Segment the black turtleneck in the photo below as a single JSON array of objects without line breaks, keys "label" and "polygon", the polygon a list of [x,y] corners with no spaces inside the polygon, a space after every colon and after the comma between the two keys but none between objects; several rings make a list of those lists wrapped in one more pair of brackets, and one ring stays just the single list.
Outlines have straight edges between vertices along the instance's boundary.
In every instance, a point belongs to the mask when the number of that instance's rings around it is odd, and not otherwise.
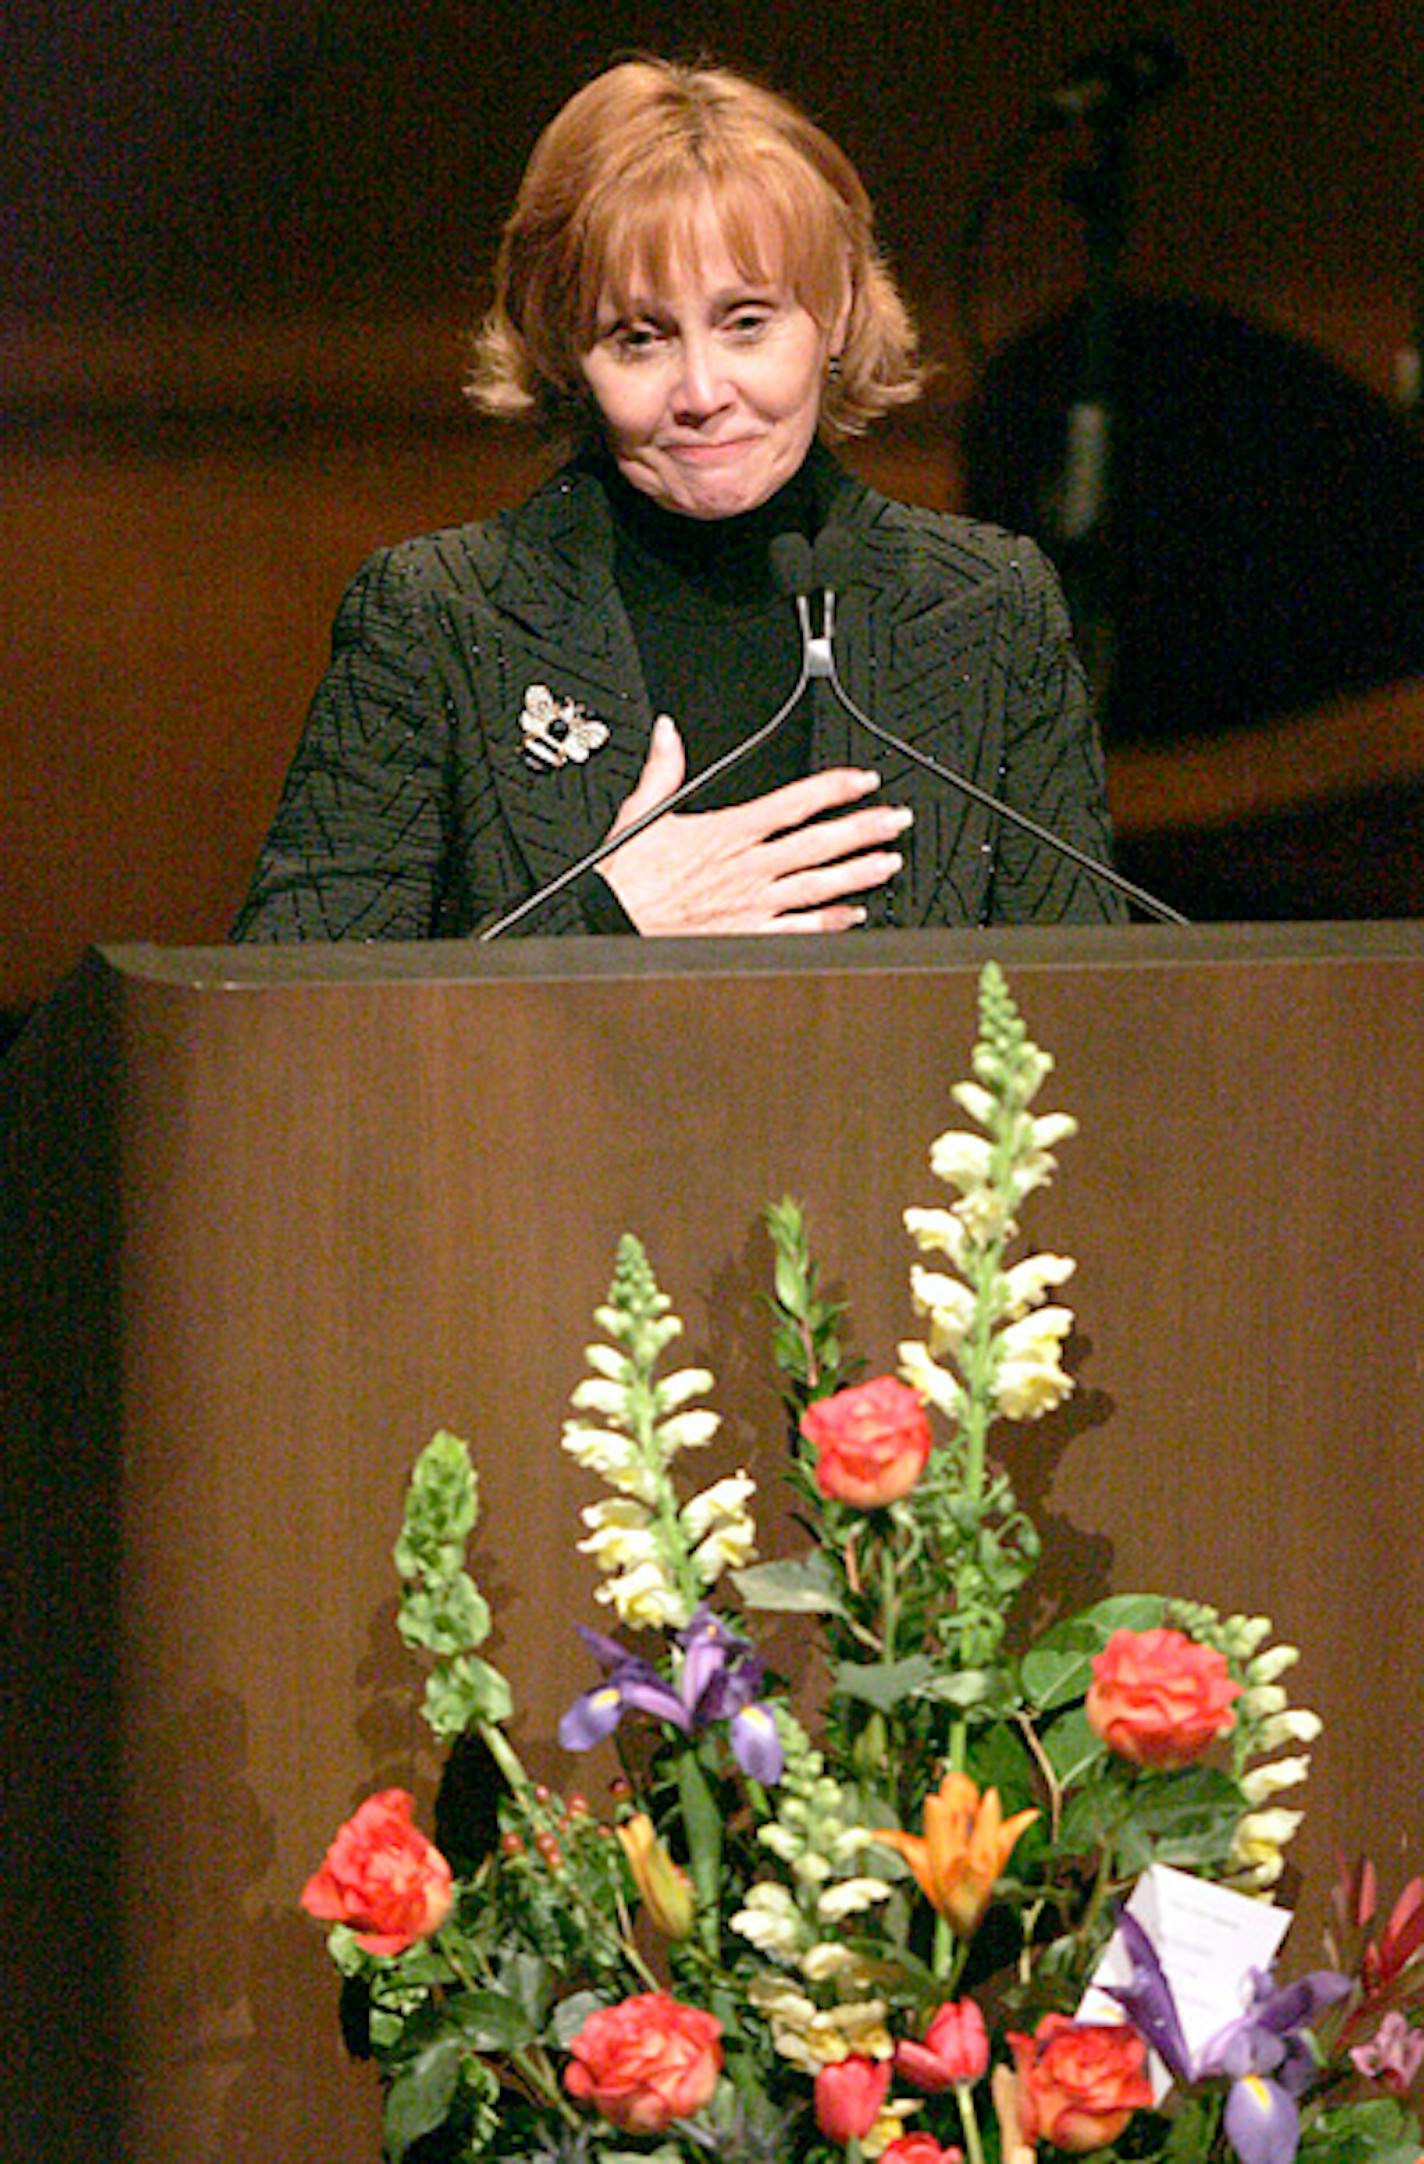
[{"label": "black turtleneck", "polygon": [[[630,619],[654,712],[670,712],[683,736],[690,774],[698,772],[769,719],[795,683],[802,648],[794,608],[774,584],[769,546],[780,533],[796,532],[814,539],[816,502],[806,466],[770,499],[749,512],[724,519],[698,520],[664,509],[610,468],[607,483],[615,530],[615,578]],[[708,809],[749,800],[809,771],[810,702],[806,698],[772,739],[698,798],[693,809]]]}]

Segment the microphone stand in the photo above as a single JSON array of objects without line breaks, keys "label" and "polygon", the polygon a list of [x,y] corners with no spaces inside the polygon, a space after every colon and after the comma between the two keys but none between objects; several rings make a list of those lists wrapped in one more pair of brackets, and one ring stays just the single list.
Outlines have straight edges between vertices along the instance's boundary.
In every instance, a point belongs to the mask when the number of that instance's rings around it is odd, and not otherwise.
[{"label": "microphone stand", "polygon": [[1067,412],[1063,467],[1050,506],[1045,543],[1062,576],[1097,712],[1104,715],[1114,675],[1122,582],[1117,543],[1112,528],[1115,488],[1117,357],[1121,267],[1129,230],[1131,190],[1130,110],[1124,103],[1110,100],[1082,117],[1091,134],[1090,155],[1065,173],[1060,191],[1083,218],[1088,265],[1079,379]]},{"label": "microphone stand", "polygon": [[1424,204],[1416,212],[1414,224],[1414,246],[1415,272],[1413,288],[1411,324],[1404,344],[1393,356],[1396,400],[1405,424],[1419,440],[1424,441],[1424,366],[1420,363],[1424,350]]},{"label": "microphone stand", "polygon": [[1166,31],[1153,30],[1083,55],[1039,101],[999,158],[972,208],[960,240],[954,289],[958,324],[975,368],[984,359],[970,303],[978,255],[993,207],[1021,177],[1033,146],[1046,134],[1070,126],[1089,131],[1089,154],[1064,174],[1059,192],[1085,219],[1088,260],[1082,359],[1077,386],[1067,414],[1063,462],[1039,532],[1062,574],[1072,609],[1076,637],[1101,714],[1113,679],[1122,588],[1120,545],[1111,530],[1118,295],[1129,222],[1132,122],[1138,112],[1168,95],[1187,73],[1183,55]]}]

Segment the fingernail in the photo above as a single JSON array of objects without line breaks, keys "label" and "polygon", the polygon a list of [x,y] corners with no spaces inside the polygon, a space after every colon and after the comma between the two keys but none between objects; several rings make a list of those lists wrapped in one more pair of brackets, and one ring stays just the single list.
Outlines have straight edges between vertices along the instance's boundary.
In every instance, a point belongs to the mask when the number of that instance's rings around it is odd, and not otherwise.
[{"label": "fingernail", "polygon": [[880,787],[881,777],[877,771],[871,770],[861,770],[859,776],[860,783],[863,790],[867,791]]},{"label": "fingernail", "polygon": [[892,814],[895,827],[897,831],[902,831],[912,825],[914,821],[914,813],[911,807],[896,807]]}]

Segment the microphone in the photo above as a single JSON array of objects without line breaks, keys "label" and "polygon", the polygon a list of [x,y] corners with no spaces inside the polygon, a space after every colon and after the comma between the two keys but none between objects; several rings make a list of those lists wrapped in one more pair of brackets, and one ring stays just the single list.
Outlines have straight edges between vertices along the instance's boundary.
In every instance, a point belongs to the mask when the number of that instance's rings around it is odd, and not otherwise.
[{"label": "microphone", "polygon": [[823,587],[827,584],[823,574],[818,578],[815,558],[810,544],[802,534],[791,532],[776,537],[769,548],[773,572],[780,589],[794,599],[802,639],[803,665],[806,677],[824,679],[832,676],[834,665],[830,644],[831,618],[826,617],[824,633],[817,637],[812,630],[809,597],[818,584]]},{"label": "microphone", "polygon": [[795,602],[802,638],[802,652],[795,685],[768,721],[619,831],[607,835],[598,845],[481,930],[476,943],[489,943],[514,927],[657,820],[682,807],[719,776],[733,769],[774,735],[794,711],[813,676],[828,676],[833,668],[828,639],[813,638],[808,600],[814,584],[812,551],[809,542],[800,533],[788,532],[774,538],[769,551],[773,573],[779,589]]},{"label": "microphone", "polygon": [[818,538],[813,558],[813,579],[825,593],[824,646],[830,663],[825,674],[834,695],[851,718],[878,742],[1112,888],[1157,921],[1186,926],[1189,919],[1111,867],[963,775],[877,723],[849,696],[835,664],[833,646],[836,595],[849,582],[856,546],[847,529],[829,525]]},{"label": "microphone", "polygon": [[1160,29],[1117,44],[1096,48],[1070,64],[1059,83],[1040,97],[1034,115],[1034,126],[1045,130],[1081,120],[1092,125],[1122,124],[1140,108],[1162,100],[1186,75],[1186,60],[1173,38]]}]

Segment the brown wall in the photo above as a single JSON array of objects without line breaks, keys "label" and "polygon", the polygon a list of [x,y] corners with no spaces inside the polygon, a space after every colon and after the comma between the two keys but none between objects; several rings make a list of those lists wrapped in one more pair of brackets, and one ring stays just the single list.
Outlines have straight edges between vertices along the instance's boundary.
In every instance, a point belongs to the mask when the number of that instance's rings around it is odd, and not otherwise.
[{"label": "brown wall", "polygon": [[[821,114],[862,164],[884,231],[947,370],[923,413],[860,458],[870,476],[933,503],[959,500],[956,428],[970,377],[946,299],[950,242],[996,152],[1068,58],[1141,22],[1141,12],[1106,0],[910,5],[891,15],[860,0],[745,5],[729,38],[721,10],[705,6],[428,5],[407,17],[364,0],[253,0],[235,17],[192,0],[141,0],[121,11],[55,11],[32,4],[8,25],[0,237],[0,1008],[41,997],[96,937],[219,938],[239,896],[299,725],[341,584],[372,545],[518,496],[534,471],[528,446],[471,429],[458,405],[461,330],[480,301],[492,238],[534,131],[574,84],[620,46],[713,50],[766,72]],[[1208,0],[1153,11],[1186,52],[1189,82],[1141,124],[1130,274],[1135,284],[1212,299],[1303,336],[1384,397],[1416,303],[1420,17],[1412,0],[1335,10],[1268,0]],[[983,267],[980,322],[992,347],[1078,290],[1082,236],[1058,189],[1071,146],[1054,137],[992,232]]]}]

